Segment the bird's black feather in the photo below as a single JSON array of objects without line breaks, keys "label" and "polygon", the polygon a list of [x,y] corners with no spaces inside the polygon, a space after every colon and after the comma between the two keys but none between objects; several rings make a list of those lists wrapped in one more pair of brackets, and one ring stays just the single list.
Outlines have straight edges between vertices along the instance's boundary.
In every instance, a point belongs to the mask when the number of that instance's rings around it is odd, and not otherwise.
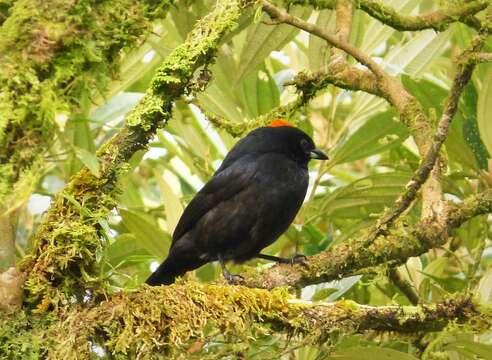
[{"label": "bird's black feather", "polygon": [[173,235],[173,241],[167,258],[146,282],[151,285],[166,284],[172,283],[175,277],[179,276],[208,262],[220,259],[242,262],[257,256],[262,249],[276,240],[288,227],[297,213],[304,199],[308,184],[307,164],[309,160],[309,153],[315,148],[312,140],[304,133],[296,128],[259,128],[238,142],[225,158],[222,164],[209,182],[199,191],[186,208],[178,223]]}]

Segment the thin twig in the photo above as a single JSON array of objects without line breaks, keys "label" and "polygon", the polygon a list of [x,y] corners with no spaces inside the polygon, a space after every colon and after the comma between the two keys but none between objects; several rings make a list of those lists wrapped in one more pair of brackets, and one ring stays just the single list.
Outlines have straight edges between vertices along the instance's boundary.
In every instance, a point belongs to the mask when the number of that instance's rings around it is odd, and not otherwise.
[{"label": "thin twig", "polygon": [[492,60],[492,53],[478,53],[473,56],[473,60],[477,63],[491,62]]},{"label": "thin twig", "polygon": [[391,267],[388,271],[388,277],[392,282],[408,299],[413,305],[420,304],[421,300],[416,290],[412,284],[403,278],[396,267]]},{"label": "thin twig", "polygon": [[369,244],[385,231],[411,204],[416,197],[419,190],[429,176],[436,163],[442,145],[446,139],[453,118],[457,110],[459,99],[464,88],[470,79],[476,64],[470,60],[475,52],[480,50],[484,43],[485,39],[485,35],[481,34],[474,39],[470,48],[464,51],[458,62],[458,72],[454,79],[450,94],[446,101],[440,121],[431,146],[418,169],[407,184],[405,192],[399,196],[394,205],[379,218],[372,235],[367,242]]},{"label": "thin twig", "polygon": [[262,2],[263,10],[271,16],[271,18],[279,21],[283,23],[289,24],[307,32],[311,33],[325,40],[332,45],[344,51],[362,64],[366,66],[379,78],[386,78],[389,76],[370,56],[356,48],[356,47],[332,34],[329,33],[318,27],[295,16],[290,15],[283,9],[277,7],[269,2],[265,0]]}]

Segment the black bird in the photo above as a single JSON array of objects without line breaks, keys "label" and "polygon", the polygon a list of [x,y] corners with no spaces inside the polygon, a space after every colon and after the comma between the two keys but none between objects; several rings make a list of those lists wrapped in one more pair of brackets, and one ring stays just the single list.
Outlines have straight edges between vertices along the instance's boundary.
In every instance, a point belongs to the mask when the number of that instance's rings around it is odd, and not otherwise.
[{"label": "black bird", "polygon": [[227,260],[241,263],[255,257],[282,262],[287,262],[292,260],[261,254],[261,250],[275,241],[288,227],[294,219],[303,202],[308,186],[308,162],[312,159],[325,160],[329,158],[321,151],[316,149],[312,139],[305,133],[282,120],[275,120],[269,126],[253,130],[233,147],[209,182],[200,190],[185,209],[174,232],[172,244],[167,258],[145,282],[150,285],[172,284],[176,277],[212,261],[219,260],[225,278],[230,281],[234,281],[236,276],[229,273],[224,265]]}]

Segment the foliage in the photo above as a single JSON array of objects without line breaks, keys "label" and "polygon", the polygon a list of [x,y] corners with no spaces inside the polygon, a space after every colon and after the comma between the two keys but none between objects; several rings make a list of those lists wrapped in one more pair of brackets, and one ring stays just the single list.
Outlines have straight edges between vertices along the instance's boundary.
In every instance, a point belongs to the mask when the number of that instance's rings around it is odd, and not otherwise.
[{"label": "foliage", "polygon": [[[142,356],[146,347],[170,341],[169,355],[209,358],[357,359],[369,352],[381,358],[475,359],[491,357],[491,330],[452,323],[432,333],[414,332],[396,335],[375,331],[358,333],[356,325],[343,335],[338,329],[317,334],[315,341],[295,331],[275,333],[277,322],[249,327],[250,317],[275,319],[274,311],[266,313],[265,298],[275,297],[278,314],[285,310],[286,289],[252,299],[249,291],[257,295],[264,290],[248,290],[221,298],[220,294],[236,290],[218,287],[217,298],[192,298],[210,290],[209,285],[194,283],[220,281],[218,264],[208,264],[184,277],[190,288],[156,290],[140,287],[154,265],[165,257],[176,222],[187,203],[213,173],[238,136],[280,114],[312,136],[331,158],[327,164],[311,163],[311,182],[304,206],[287,232],[264,253],[288,257],[296,253],[313,255],[367,234],[384,211],[392,206],[419,165],[421,154],[411,131],[400,120],[395,108],[378,96],[325,84],[316,89],[295,87],[297,73],[326,71],[333,49],[317,37],[286,24],[276,25],[255,5],[246,7],[229,19],[220,18],[218,34],[209,44],[184,42],[192,30],[209,40],[209,29],[196,30],[195,22],[209,14],[215,2],[208,0],[170,2],[78,1],[66,18],[54,16],[60,8],[28,8],[34,1],[20,0],[13,3],[0,1],[0,39],[1,59],[8,59],[0,72],[0,140],[7,145],[0,152],[0,199],[5,196],[0,211],[15,211],[17,255],[26,269],[34,269],[26,285],[29,297],[25,309],[0,324],[0,349],[20,351],[27,359],[46,356],[41,343],[60,330],[75,337],[78,331],[89,332],[64,341],[92,341],[78,344],[87,354],[96,355],[95,344],[111,350],[117,356]],[[455,67],[453,56],[468,47],[477,30],[458,21],[441,28],[410,32],[397,31],[362,11],[369,1],[360,1],[361,9],[354,10],[349,41],[370,56],[418,100],[433,132],[451,88]],[[479,215],[452,232],[450,242],[407,261],[397,269],[423,303],[434,304],[461,294],[471,295],[485,305],[492,301],[492,245],[489,215]],[[492,142],[490,123],[492,64],[479,64],[462,96],[440,158],[441,180],[445,199],[454,205],[490,187]],[[371,306],[410,305],[407,295],[387,277],[387,265],[347,278],[304,287],[298,294],[302,301],[334,301],[342,299]],[[337,28],[334,2],[288,1],[290,13],[333,32]],[[422,198],[418,200],[388,234],[389,242],[404,249],[420,240],[407,230],[420,224]],[[424,13],[456,3],[451,1],[388,0],[383,3],[405,14]],[[156,319],[172,316],[168,301],[173,301],[180,316],[169,330],[147,322],[144,310]],[[250,274],[268,267],[263,261],[253,260],[231,270]],[[121,291],[101,314],[84,308],[86,302],[96,303]],[[135,131],[142,135],[124,139],[132,148],[118,159],[120,133]],[[239,314],[228,326],[214,329],[217,319]],[[77,329],[80,319],[100,326]],[[180,325],[192,327],[185,337],[179,337]],[[278,316],[290,330],[297,325]],[[489,37],[483,50],[491,51],[492,43]],[[63,308],[78,301],[76,311]],[[19,37],[26,27],[38,29]],[[134,302],[135,307],[123,308],[125,301]],[[195,316],[190,326],[183,318]],[[211,307],[219,312],[204,316]],[[4,7],[10,16],[3,22]],[[18,340],[5,346],[18,333]]]}]

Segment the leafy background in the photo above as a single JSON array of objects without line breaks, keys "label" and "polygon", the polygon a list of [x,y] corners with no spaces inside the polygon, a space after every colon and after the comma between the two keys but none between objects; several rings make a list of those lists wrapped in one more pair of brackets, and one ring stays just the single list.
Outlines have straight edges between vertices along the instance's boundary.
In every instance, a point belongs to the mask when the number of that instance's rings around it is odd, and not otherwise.
[{"label": "leafy background", "polygon": [[[165,128],[159,130],[148,151],[136,154],[131,162],[132,171],[122,181],[118,208],[104,226],[110,245],[101,256],[101,276],[109,280],[115,291],[138,287],[167,253],[172,232],[184,207],[213,173],[237,139],[207,122],[203,111],[215,114],[235,124],[244,124],[276,107],[293,101],[296,96],[293,87],[284,85],[300,70],[324,70],[331,50],[323,41],[287,25],[271,26],[256,19],[253,12],[244,13],[239,27],[224,42],[211,71],[213,80],[205,92],[176,102],[174,116]],[[286,257],[298,252],[311,255],[342,241],[373,223],[384,208],[391,205],[419,164],[416,146],[387,103],[371,95],[328,87],[291,119],[314,138],[316,143],[331,155],[328,163],[311,163],[310,185],[304,206],[289,230],[265,252]],[[142,96],[157,66],[173,48],[182,43],[195,22],[209,11],[213,2],[201,0],[173,8],[166,19],[156,24],[152,35],[136,49],[121,55],[121,77],[111,82],[109,94],[91,103],[92,93],[81,99],[84,111],[78,114],[60,113],[55,116],[59,126],[56,142],[46,159],[50,166],[20,217],[17,234],[17,249],[19,258],[29,251],[29,239],[51,199],[84,164],[96,175],[100,168],[94,151],[122,126],[123,117]],[[412,33],[401,33],[381,24],[360,11],[355,11],[350,40],[355,46],[370,54],[391,74],[400,78],[407,89],[421,101],[431,119],[438,119],[453,76],[451,57],[467,45],[475,31],[456,23],[440,34],[430,30]],[[480,216],[461,227],[450,245],[410,260],[400,269],[425,302],[436,302],[451,294],[468,290],[472,280],[479,283],[475,291],[484,303],[492,300],[492,248],[489,216]],[[492,150],[492,66],[484,64],[479,66],[465,92],[445,147],[448,165],[442,180],[447,199],[457,202],[491,184],[490,157]],[[303,289],[302,298],[331,301],[343,298],[371,305],[409,304],[408,300],[382,274],[352,277]],[[339,359],[366,359],[368,347],[375,358],[414,359],[421,339],[417,337],[399,337],[376,333],[332,339]],[[479,336],[451,326],[441,333],[425,335],[444,359],[492,359],[492,331]],[[280,352],[283,359],[329,359],[328,348],[304,346],[292,347],[277,337],[259,336],[247,352],[249,358],[268,358]],[[335,17],[331,10],[314,11],[304,7],[292,7],[290,12],[330,30],[334,29]],[[430,10],[439,5],[439,1],[393,0],[386,2],[403,13]],[[220,273],[217,264],[208,264],[186,277],[212,282]],[[409,215],[409,221],[417,221],[419,214],[417,205]],[[264,261],[250,261],[248,266],[270,266]],[[221,358],[221,346],[207,350]],[[241,266],[233,266],[231,270],[241,272]]]}]

